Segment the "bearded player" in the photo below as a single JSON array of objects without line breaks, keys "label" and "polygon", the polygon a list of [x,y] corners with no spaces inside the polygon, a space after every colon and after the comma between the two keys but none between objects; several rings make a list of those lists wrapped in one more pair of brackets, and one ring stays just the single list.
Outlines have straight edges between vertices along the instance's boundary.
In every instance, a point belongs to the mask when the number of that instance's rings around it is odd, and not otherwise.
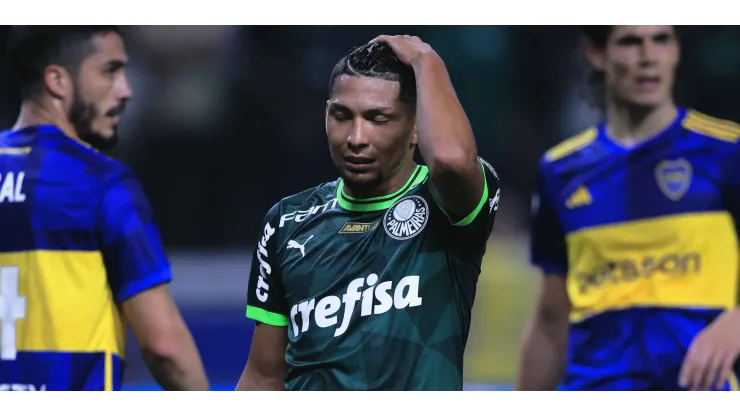
[{"label": "bearded player", "polygon": [[0,345],[0,390],[120,390],[124,366],[124,323],[131,324],[149,369],[162,388],[176,390],[208,390],[208,384],[195,344],[167,288],[172,274],[149,205],[141,187],[128,167],[96,151],[116,145],[118,120],[132,94],[125,70],[127,55],[116,26],[29,26],[13,28],[8,48],[9,69],[22,94],[21,110],[15,127],[0,134],[0,318],[2,338]]},{"label": "bearded player", "polygon": [[[499,182],[493,167],[478,157],[473,132],[440,57],[416,36],[382,36],[354,50],[340,60],[331,74],[325,124],[332,158],[342,177],[282,200],[268,211],[256,249],[248,287],[247,316],[257,321],[249,357],[237,390],[462,390],[463,359],[477,279],[498,204]],[[427,165],[417,165],[413,158],[417,145]]]},{"label": "bearded player", "polygon": [[532,261],[544,271],[539,298],[524,337],[517,388],[527,390],[563,389],[568,390],[623,390],[736,389],[737,385],[732,367],[740,352],[740,312],[737,308],[738,278],[738,248],[737,227],[740,216],[740,126],[676,105],[672,93],[676,69],[679,62],[679,41],[675,26],[595,26],[586,28],[586,55],[606,101],[606,121],[554,147],[544,155],[539,166],[538,203],[532,234]]}]

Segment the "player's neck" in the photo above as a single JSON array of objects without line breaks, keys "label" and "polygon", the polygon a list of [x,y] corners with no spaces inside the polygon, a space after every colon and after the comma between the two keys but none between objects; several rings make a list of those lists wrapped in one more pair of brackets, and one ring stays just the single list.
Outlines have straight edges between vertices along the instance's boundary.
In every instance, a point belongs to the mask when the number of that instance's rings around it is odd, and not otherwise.
[{"label": "player's neck", "polygon": [[27,100],[22,103],[19,115],[15,124],[12,130],[17,130],[32,126],[45,125],[53,125],[60,129],[65,135],[78,141],[82,142],[73,126],[65,116],[55,109],[48,106],[38,101],[31,100]]},{"label": "player's neck", "polygon": [[387,180],[375,187],[363,189],[354,188],[348,183],[344,184],[343,192],[347,195],[354,198],[361,199],[373,198],[380,197],[392,194],[402,188],[408,181],[415,170],[417,165],[413,161],[410,163],[405,162],[394,171]]},{"label": "player's neck", "polygon": [[674,121],[678,114],[678,110],[672,101],[669,101],[654,108],[641,108],[634,106],[612,103],[607,110],[607,122],[606,127],[607,133],[612,140],[626,146],[632,146],[651,138],[665,129]]}]

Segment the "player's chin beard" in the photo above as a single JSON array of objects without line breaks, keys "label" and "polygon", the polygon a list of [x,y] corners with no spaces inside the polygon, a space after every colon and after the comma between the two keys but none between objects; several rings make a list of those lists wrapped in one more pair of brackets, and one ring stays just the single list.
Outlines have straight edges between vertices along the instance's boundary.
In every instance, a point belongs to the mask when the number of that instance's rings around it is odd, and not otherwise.
[{"label": "player's chin beard", "polygon": [[354,174],[342,170],[342,179],[343,179],[345,188],[350,189],[350,193],[354,196],[360,198],[373,197],[382,195],[375,195],[383,183],[383,179],[382,175],[377,175],[366,180],[356,180]]},{"label": "player's chin beard", "polygon": [[119,139],[114,126],[114,132],[112,136],[106,137],[92,130],[92,122],[98,116],[98,112],[94,104],[85,101],[76,94],[69,112],[69,119],[81,139],[97,150],[105,151],[114,148],[118,143]]}]

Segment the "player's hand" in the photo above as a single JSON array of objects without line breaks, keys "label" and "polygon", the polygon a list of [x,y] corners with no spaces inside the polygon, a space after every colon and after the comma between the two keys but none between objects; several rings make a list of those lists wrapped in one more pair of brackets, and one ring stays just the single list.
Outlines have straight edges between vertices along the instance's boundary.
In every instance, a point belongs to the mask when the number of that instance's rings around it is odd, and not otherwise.
[{"label": "player's hand", "polygon": [[401,35],[395,36],[385,35],[381,35],[372,40],[371,43],[384,43],[391,47],[394,52],[403,63],[412,66],[421,61],[422,58],[431,56],[439,58],[431,46],[424,42],[418,36]]},{"label": "player's hand", "polygon": [[684,360],[679,379],[679,386],[693,390],[711,390],[712,388],[721,389],[732,374],[734,362],[740,354],[740,310],[735,309],[724,313],[698,335],[693,341]]}]

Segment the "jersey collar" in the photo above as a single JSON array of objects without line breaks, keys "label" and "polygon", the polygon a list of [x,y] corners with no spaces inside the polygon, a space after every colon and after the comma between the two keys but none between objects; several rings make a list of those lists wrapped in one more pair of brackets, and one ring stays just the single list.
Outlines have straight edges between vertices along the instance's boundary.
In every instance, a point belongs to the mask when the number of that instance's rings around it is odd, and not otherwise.
[{"label": "jersey collar", "polygon": [[687,109],[680,106],[676,106],[677,114],[673,121],[665,128],[651,137],[636,144],[631,146],[626,146],[619,144],[619,142],[610,137],[607,131],[607,125],[606,121],[602,122],[598,128],[598,139],[606,143],[609,148],[623,152],[631,152],[636,150],[656,141],[661,140],[667,137],[673,137],[675,132],[680,128],[688,113]]},{"label": "jersey collar", "polygon": [[405,184],[397,191],[389,195],[371,198],[355,198],[348,195],[344,192],[343,180],[340,179],[337,189],[337,200],[340,206],[345,209],[351,211],[364,212],[384,210],[389,208],[409,191],[425,180],[428,174],[428,168],[418,164],[414,171]]}]

